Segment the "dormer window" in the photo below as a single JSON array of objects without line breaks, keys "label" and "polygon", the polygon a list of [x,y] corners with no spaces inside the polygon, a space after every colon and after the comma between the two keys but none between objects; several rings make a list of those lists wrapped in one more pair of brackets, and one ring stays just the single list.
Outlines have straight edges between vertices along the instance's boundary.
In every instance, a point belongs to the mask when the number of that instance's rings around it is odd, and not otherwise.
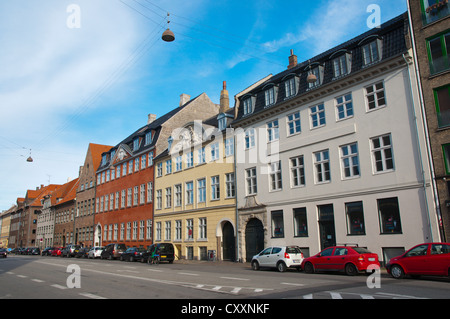
[{"label": "dormer window", "polygon": [[104,154],[102,156],[102,165],[105,165],[107,160],[107,156],[108,155]]},{"label": "dormer window", "polygon": [[312,74],[316,77],[317,81],[313,82],[308,82],[308,86],[310,90],[311,89],[321,85],[323,80],[324,69],[325,68],[321,65],[318,66],[313,68],[308,72],[308,75]]},{"label": "dormer window", "polygon": [[112,150],[111,153],[111,157],[110,155],[111,161],[114,157],[116,152],[116,150]]},{"label": "dormer window", "polygon": [[333,59],[333,66],[334,78],[336,78],[349,74],[351,69],[351,54],[347,53],[344,54],[339,56]]},{"label": "dormer window", "polygon": [[134,151],[138,150],[139,146],[139,138],[135,138],[133,141],[133,151]]},{"label": "dormer window", "polygon": [[381,60],[382,52],[382,43],[381,39],[377,39],[375,40],[370,42],[362,46],[363,56],[363,62],[365,66],[376,62]]},{"label": "dormer window", "polygon": [[227,120],[225,114],[224,115],[223,113],[218,116],[218,127],[220,131],[224,130],[226,128],[227,124]]},{"label": "dormer window", "polygon": [[264,92],[265,96],[265,107],[275,104],[276,100],[277,92],[277,87],[273,86],[268,87]]},{"label": "dormer window", "polygon": [[244,115],[250,114],[253,113],[253,106],[252,99],[253,98],[249,97],[243,100],[243,107]]},{"label": "dormer window", "polygon": [[285,97],[288,98],[292,97],[292,96],[296,95],[297,91],[297,84],[298,82],[296,77],[290,77],[292,78],[288,78],[284,83],[285,87]]},{"label": "dormer window", "polygon": [[148,145],[152,143],[152,132],[150,131],[151,132],[147,132],[145,135],[145,145]]}]

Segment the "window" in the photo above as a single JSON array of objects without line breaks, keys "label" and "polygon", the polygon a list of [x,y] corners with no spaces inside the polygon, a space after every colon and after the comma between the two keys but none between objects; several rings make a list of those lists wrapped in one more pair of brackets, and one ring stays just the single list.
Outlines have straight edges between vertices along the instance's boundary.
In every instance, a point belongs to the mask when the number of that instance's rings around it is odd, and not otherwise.
[{"label": "window", "polygon": [[148,182],[147,185],[147,202],[152,202],[153,198],[153,182]]},{"label": "window", "polygon": [[186,204],[193,204],[193,182],[191,181],[186,183]]},{"label": "window", "polygon": [[144,204],[145,200],[145,184],[141,184],[140,187],[140,195],[139,202],[140,204]]},{"label": "window", "polygon": [[282,209],[277,211],[272,211],[271,214],[272,234],[272,238],[283,238],[284,236],[284,228],[283,217],[283,213]]},{"label": "window", "polygon": [[304,186],[305,184],[304,160],[303,156],[299,156],[290,159],[291,169],[291,186],[293,187]]},{"label": "window", "polygon": [[167,187],[165,190],[165,194],[166,200],[165,206],[166,208],[170,208],[172,205],[172,189],[171,187]]},{"label": "window", "polygon": [[182,239],[182,221],[180,220],[176,220],[175,223],[175,236],[174,240],[181,241]]},{"label": "window", "polygon": [[176,186],[175,184],[175,206],[181,206],[182,204],[182,186],[181,184],[177,184]]},{"label": "window", "polygon": [[137,158],[135,158],[134,162],[135,162],[134,166],[134,170],[135,172],[139,171],[139,167],[140,159],[138,156]]},{"label": "window", "polygon": [[348,178],[355,177],[360,175],[359,163],[358,152],[358,148],[357,143],[341,146],[341,158],[343,174],[344,178]]},{"label": "window", "polygon": [[157,166],[157,177],[161,177],[163,173],[163,163],[158,163]]},{"label": "window", "polygon": [[128,163],[128,174],[132,174],[133,170],[133,160],[130,160]]},{"label": "window", "polygon": [[193,158],[193,152],[191,151],[186,154],[186,168],[188,168],[193,167],[194,163]]},{"label": "window", "polygon": [[131,207],[132,201],[132,188],[128,188],[127,193],[127,207]]},{"label": "window", "polygon": [[445,17],[450,14],[450,8],[446,2],[447,1],[439,0],[423,0],[421,1],[422,11],[422,16],[423,24],[425,25],[438,20]]},{"label": "window", "polygon": [[213,143],[215,144],[211,144],[211,160],[214,161],[219,159],[219,143]]},{"label": "window", "polygon": [[380,82],[373,85],[366,87],[366,97],[368,110],[371,110],[376,109],[382,107],[386,105],[384,86],[383,82]]},{"label": "window", "polygon": [[198,202],[206,202],[206,179],[202,178],[204,179],[199,179],[197,182],[198,200]]},{"label": "window", "polygon": [[243,100],[243,107],[244,115],[250,114],[253,113],[252,98],[250,97]]},{"label": "window", "polygon": [[234,155],[234,139],[233,137],[231,138],[227,138],[225,141],[225,156],[230,156]]},{"label": "window", "polygon": [[219,176],[215,176],[211,177],[211,198],[212,200],[216,200],[220,199],[220,185]]},{"label": "window", "polygon": [[115,209],[119,209],[119,202],[120,192],[116,192],[115,195]]},{"label": "window", "polygon": [[445,86],[440,88],[434,89],[434,94],[437,114],[438,120],[438,127],[445,127],[450,125],[450,85]]},{"label": "window", "polygon": [[156,240],[159,241],[160,241],[162,237],[161,236],[162,229],[161,228],[161,222],[156,222]]},{"label": "window", "polygon": [[126,195],[126,190],[122,190],[121,193],[121,208],[124,208],[126,203],[125,199]]},{"label": "window", "polygon": [[[202,148],[198,150],[198,164],[202,164],[206,162],[205,151],[205,147],[202,147]],[[193,161],[192,160],[192,164],[191,166],[193,165]],[[191,157],[192,158],[193,154]],[[192,155],[192,152],[191,153]]]},{"label": "window", "polygon": [[270,87],[270,88],[265,90],[265,106],[269,106],[275,103],[275,89],[274,87]]},{"label": "window", "polygon": [[315,161],[314,163],[316,172],[316,183],[321,183],[325,182],[330,181],[331,177],[330,176],[330,170],[329,151],[327,150],[326,150],[314,153],[314,157]]},{"label": "window", "polygon": [[389,171],[394,169],[394,164],[392,147],[390,134],[388,134],[383,136],[377,137],[371,139],[373,159],[374,163],[374,171],[377,172]]},{"label": "window", "polygon": [[127,163],[123,163],[122,166],[123,170],[122,171],[122,176],[126,176],[127,172]]},{"label": "window", "polygon": [[133,151],[134,151],[138,150],[139,146],[139,138],[137,138],[133,140]]},{"label": "window", "polygon": [[324,104],[320,104],[309,108],[311,109],[310,110],[311,124],[312,128],[314,128],[322,126],[326,124],[325,117],[325,113]]},{"label": "window", "polygon": [[145,169],[146,167],[146,165],[147,155],[142,155],[141,158],[141,169]]},{"label": "window", "polygon": [[333,59],[333,65],[334,77],[337,78],[345,75],[349,73],[350,68],[351,64],[351,55],[349,54],[345,54]]},{"label": "window", "polygon": [[450,32],[446,30],[446,32],[435,37],[427,40],[428,55],[430,66],[430,70],[431,74],[433,74],[446,70],[450,68],[449,62],[450,46]]},{"label": "window", "polygon": [[152,221],[151,219],[147,219],[146,224],[146,239],[151,239],[152,237]]},{"label": "window", "polygon": [[138,223],[137,221],[133,221],[133,237],[132,235],[133,240],[136,240],[138,235]]},{"label": "window", "polygon": [[300,112],[295,112],[295,113],[288,115],[287,118],[288,135],[291,135],[302,132],[301,131],[301,125],[300,116]]},{"label": "window", "polygon": [[314,82],[310,83],[308,83],[308,88],[311,89],[312,89],[322,84],[323,76],[324,72],[324,68],[323,66],[319,66],[312,69],[308,72],[308,75],[313,74],[318,79]]},{"label": "window", "polygon": [[207,239],[207,219],[205,218],[199,218],[199,239]]},{"label": "window", "polygon": [[144,233],[145,225],[143,220],[142,219],[139,223],[139,239],[142,240],[144,239]]},{"label": "window", "polygon": [[135,207],[138,203],[138,186],[136,186],[132,189],[134,190],[133,193],[133,204]]},{"label": "window", "polygon": [[188,240],[192,240],[194,238],[193,229],[193,219],[187,219],[186,222],[186,235]]},{"label": "window", "polygon": [[378,61],[381,60],[381,43],[382,43],[380,39],[371,42],[367,44],[362,47],[364,65],[369,65]]},{"label": "window", "polygon": [[147,145],[151,144],[152,140],[152,134],[151,132],[147,132],[145,135],[145,145]]},{"label": "window", "polygon": [[170,239],[171,241],[171,221],[166,221],[165,224],[165,240],[169,241]]},{"label": "window", "polygon": [[346,214],[347,220],[347,235],[365,235],[365,229],[363,209],[363,203],[360,201],[358,202],[345,203]]},{"label": "window", "polygon": [[158,209],[162,209],[162,190],[160,189],[156,191],[156,208]]},{"label": "window", "polygon": [[444,144],[443,146],[442,144],[443,155],[445,167],[446,174],[450,174],[450,144]]},{"label": "window", "polygon": [[294,236],[297,237],[307,237],[308,235],[307,219],[306,208],[294,208],[293,210],[294,224]]},{"label": "window", "polygon": [[281,167],[281,163],[279,160],[278,162],[272,163],[270,165],[270,187],[271,191],[277,190],[281,190],[282,188],[282,182]]},{"label": "window", "polygon": [[175,171],[177,172],[182,170],[182,156],[177,156],[176,159],[176,164]]},{"label": "window", "polygon": [[227,198],[231,198],[235,197],[235,180],[234,173],[227,173],[226,176],[226,196]]},{"label": "window", "polygon": [[250,128],[245,131],[245,148],[248,149],[249,149],[255,146],[255,130],[254,128]]},{"label": "window", "polygon": [[377,200],[380,223],[380,230],[382,234],[389,233],[401,233],[402,231],[400,217],[399,207],[398,202],[398,198],[391,198],[381,199]]},{"label": "window", "polygon": [[336,98],[336,105],[337,119],[340,120],[352,117],[353,115],[352,94],[350,93]]},{"label": "window", "polygon": [[268,123],[267,124],[268,142],[274,141],[279,139],[279,127],[278,120],[275,120]]},{"label": "window", "polygon": [[246,177],[247,191],[247,195],[253,195],[257,193],[257,182],[256,171],[256,167],[252,167],[254,168],[247,169],[246,172]]},{"label": "window", "polygon": [[285,94],[286,98],[288,98],[295,95],[296,93],[296,79],[295,77],[291,77],[284,82],[285,88]]},{"label": "window", "polygon": [[152,166],[153,164],[153,152],[149,152],[148,157],[148,167]]},{"label": "window", "polygon": [[172,172],[172,160],[170,159],[166,161],[166,174],[171,174]]},{"label": "window", "polygon": [[121,168],[121,167],[119,164],[116,168],[116,178],[120,178]]}]

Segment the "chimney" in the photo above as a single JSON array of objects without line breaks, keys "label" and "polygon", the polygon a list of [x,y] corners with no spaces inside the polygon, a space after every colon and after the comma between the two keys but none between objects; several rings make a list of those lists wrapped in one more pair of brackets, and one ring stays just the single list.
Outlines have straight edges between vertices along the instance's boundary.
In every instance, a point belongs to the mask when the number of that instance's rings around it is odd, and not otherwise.
[{"label": "chimney", "polygon": [[150,124],[156,120],[156,114],[148,114],[148,120],[147,124]]},{"label": "chimney", "polygon": [[223,113],[229,110],[229,96],[228,92],[226,88],[226,81],[223,81],[223,90],[221,91],[220,100],[220,106],[219,113]]},{"label": "chimney", "polygon": [[185,94],[181,94],[180,97],[180,107],[187,103],[190,99],[190,95]]},{"label": "chimney", "polygon": [[287,68],[288,69],[290,69],[296,66],[298,62],[297,61],[297,56],[293,54],[293,50],[291,49],[290,51],[291,55],[289,57],[289,64]]}]

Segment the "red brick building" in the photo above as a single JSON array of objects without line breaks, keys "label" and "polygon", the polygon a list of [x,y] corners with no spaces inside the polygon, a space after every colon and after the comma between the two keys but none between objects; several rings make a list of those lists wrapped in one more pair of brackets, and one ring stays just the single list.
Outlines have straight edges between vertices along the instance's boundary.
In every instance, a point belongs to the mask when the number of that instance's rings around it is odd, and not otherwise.
[{"label": "red brick building", "polygon": [[153,243],[153,208],[154,174],[153,159],[167,148],[169,137],[173,134],[173,130],[195,120],[202,120],[217,114],[220,106],[215,104],[204,93],[191,100],[188,95],[182,94],[180,100],[180,106],[157,119],[155,115],[150,114],[146,125],[140,128],[109,151],[103,153],[100,165],[97,170],[96,185],[94,246],[104,246],[112,242],[124,243],[128,246],[147,247]]}]

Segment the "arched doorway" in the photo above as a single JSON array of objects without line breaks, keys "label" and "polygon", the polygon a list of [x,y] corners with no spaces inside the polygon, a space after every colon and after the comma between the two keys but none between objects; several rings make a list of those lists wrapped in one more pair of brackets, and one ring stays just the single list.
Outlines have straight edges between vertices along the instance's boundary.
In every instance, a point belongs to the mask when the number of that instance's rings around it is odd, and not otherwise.
[{"label": "arched doorway", "polygon": [[223,254],[223,260],[228,260],[235,261],[236,257],[235,250],[235,242],[234,229],[233,225],[229,222],[228,221],[224,223],[222,230],[222,234]]},{"label": "arched doorway", "polygon": [[246,259],[247,263],[251,261],[252,257],[264,249],[264,228],[262,223],[258,218],[253,218],[248,221],[246,226],[245,235]]},{"label": "arched doorway", "polygon": [[95,226],[94,239],[94,246],[100,246],[102,245],[101,232],[102,234],[101,225],[99,224],[97,224],[96,228]]}]

